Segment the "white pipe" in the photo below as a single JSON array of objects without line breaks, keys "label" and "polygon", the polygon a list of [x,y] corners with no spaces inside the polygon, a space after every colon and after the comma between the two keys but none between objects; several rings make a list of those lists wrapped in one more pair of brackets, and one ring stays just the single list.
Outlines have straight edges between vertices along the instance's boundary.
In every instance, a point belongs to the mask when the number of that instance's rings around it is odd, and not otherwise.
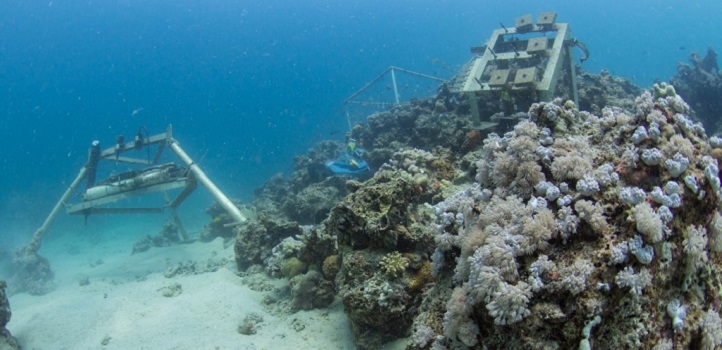
[{"label": "white pipe", "polygon": [[391,67],[390,72],[391,70],[392,81],[395,99],[396,105],[398,105],[400,104],[399,97],[395,75],[395,71],[394,67]]},{"label": "white pipe", "polygon": [[171,138],[169,141],[169,147],[189,168],[196,178],[211,194],[218,203],[238,222],[245,222],[247,219],[240,211],[218,188],[207,176],[200,168],[181,148],[176,140]]},{"label": "white pipe", "polygon": [[28,244],[26,251],[35,253],[40,248],[43,237],[45,233],[58,214],[61,209],[80,183],[85,177],[88,168],[84,165],[80,170],[78,175],[65,192],[61,198],[56,204],[49,215],[46,219],[41,227],[34,233],[30,243]]}]

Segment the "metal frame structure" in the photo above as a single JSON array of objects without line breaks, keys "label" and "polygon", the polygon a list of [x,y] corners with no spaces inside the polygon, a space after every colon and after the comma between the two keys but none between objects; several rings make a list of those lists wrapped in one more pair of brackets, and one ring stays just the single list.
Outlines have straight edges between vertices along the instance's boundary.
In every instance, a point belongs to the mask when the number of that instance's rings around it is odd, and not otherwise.
[{"label": "metal frame structure", "polygon": [[[348,110],[348,106],[353,104],[368,105],[377,105],[383,107],[399,106],[401,104],[398,89],[396,77],[396,71],[420,78],[436,81],[443,83],[447,80],[425,74],[412,71],[394,66],[390,66],[376,77],[370,81],[360,89],[355,92],[343,101],[349,131],[352,130],[351,116]],[[391,75],[393,94],[394,92],[394,99],[395,103],[372,102],[366,101],[353,101],[359,96],[370,88],[388,74]]]},{"label": "metal frame structure", "polygon": [[[195,162],[186,154],[172,134],[172,126],[168,125],[166,132],[145,138],[139,131],[133,141],[126,143],[121,136],[115,146],[101,151],[99,142],[95,140],[89,151],[88,161],[82,166],[77,176],[56,204],[40,228],[36,230],[30,242],[25,248],[25,253],[36,253],[40,247],[43,236],[64,205],[68,214],[77,215],[106,214],[141,213],[161,213],[168,207],[185,240],[189,236],[183,227],[175,209],[195,190],[199,181],[237,223],[246,221],[246,217],[239,210],[218,188]],[[112,179],[96,185],[95,178],[99,161],[111,161],[151,167],[129,177]],[[164,192],[167,204],[160,207],[148,207],[144,208],[128,207],[100,208],[100,206],[155,192]],[[145,148],[157,145],[154,157],[146,160],[123,156],[126,152]],[[173,163],[158,165],[161,155],[167,147],[177,156],[187,168],[180,168]],[[83,180],[87,181],[83,202],[68,205],[68,201]],[[183,188],[175,198],[169,198],[167,190]]]},{"label": "metal frame structure", "polygon": [[[576,83],[575,65],[573,60],[571,30],[567,23],[556,23],[556,13],[548,12],[540,15],[535,25],[530,14],[517,18],[515,27],[494,30],[488,42],[483,46],[470,49],[478,56],[473,58],[461,73],[456,86],[452,89],[466,94],[470,100],[475,128],[484,129],[496,126],[498,124],[490,120],[481,120],[477,104],[477,94],[491,93],[514,94],[529,92],[536,94],[538,100],[551,100],[565,61],[569,63],[568,71],[572,98],[578,105],[578,99]],[[554,33],[553,37],[549,37],[547,33]]]}]

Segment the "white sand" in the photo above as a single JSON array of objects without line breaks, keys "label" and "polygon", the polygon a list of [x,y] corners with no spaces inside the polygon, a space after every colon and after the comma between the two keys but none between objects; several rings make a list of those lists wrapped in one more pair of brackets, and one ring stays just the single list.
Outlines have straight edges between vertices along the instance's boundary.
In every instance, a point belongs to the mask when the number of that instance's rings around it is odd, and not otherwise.
[{"label": "white sand", "polygon": [[[355,349],[349,322],[338,299],[329,309],[297,312],[292,314],[285,312],[272,314],[264,309],[262,301],[267,292],[252,291],[235,272],[232,246],[224,248],[220,239],[209,243],[200,242],[164,248],[152,248],[147,252],[131,255],[132,241],[106,241],[90,245],[84,242],[47,244],[40,253],[49,259],[56,274],[54,292],[41,296],[34,296],[23,293],[10,296],[10,302],[13,314],[8,328],[26,350],[89,349]],[[169,264],[192,260],[202,263],[210,259],[216,260],[227,257],[228,263],[218,271],[167,278],[163,274]],[[256,335],[243,335],[238,333],[237,328],[245,316],[252,312],[262,316],[263,322],[258,325]],[[175,283],[181,284],[183,293],[174,297],[164,297],[158,289]],[[82,287],[78,283],[82,276],[88,276],[90,284]],[[268,283],[280,288],[285,281],[268,279]],[[93,267],[97,259],[102,259],[103,263]]]}]

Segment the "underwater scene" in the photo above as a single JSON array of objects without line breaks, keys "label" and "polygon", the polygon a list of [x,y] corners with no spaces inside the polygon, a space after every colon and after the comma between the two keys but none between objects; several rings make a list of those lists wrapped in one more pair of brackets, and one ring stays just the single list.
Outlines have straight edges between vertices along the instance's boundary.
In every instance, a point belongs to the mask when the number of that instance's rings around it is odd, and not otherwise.
[{"label": "underwater scene", "polygon": [[511,1],[417,0],[377,1],[112,0],[108,1],[20,0],[4,3],[0,12],[0,144],[0,350],[113,349],[436,349],[722,349],[722,79],[717,51],[722,49],[722,3],[712,0]]}]

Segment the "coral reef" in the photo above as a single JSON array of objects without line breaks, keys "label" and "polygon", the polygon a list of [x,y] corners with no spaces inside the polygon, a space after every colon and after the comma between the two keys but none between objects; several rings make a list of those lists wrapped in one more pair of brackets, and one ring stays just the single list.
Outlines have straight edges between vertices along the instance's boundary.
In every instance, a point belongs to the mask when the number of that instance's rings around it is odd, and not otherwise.
[{"label": "coral reef", "polygon": [[394,252],[387,254],[380,259],[379,264],[382,270],[389,275],[395,277],[401,275],[405,270],[408,266],[408,260],[399,253],[397,252]]},{"label": "coral reef", "polygon": [[284,213],[293,220],[306,224],[317,224],[324,220],[332,208],[346,196],[347,192],[345,182],[339,177],[330,177],[322,181],[309,185],[298,192],[285,198],[281,206]]},{"label": "coral reef", "polygon": [[433,215],[430,208],[419,203],[440,196],[443,188],[450,186],[448,179],[454,173],[437,171],[445,158],[424,151],[410,149],[395,153],[381,169],[333,210],[324,227],[328,234],[337,237],[339,255],[342,262],[336,281],[346,309],[352,324],[357,343],[361,348],[374,349],[397,335],[406,333],[426,286],[432,280],[430,263],[428,259],[429,249],[433,239]]},{"label": "coral reef", "polygon": [[[200,239],[205,242],[207,242],[219,237],[223,238],[225,241],[229,241],[235,237],[236,233],[233,228],[234,220],[215,200],[210,207],[206,209],[206,212],[212,219],[205,225],[203,230],[200,235]],[[256,217],[255,212],[251,209],[241,204],[237,200],[233,203],[248,217],[252,219]]]},{"label": "coral reef", "polygon": [[147,235],[138,240],[133,247],[132,254],[143,252],[148,250],[152,247],[166,247],[180,243],[179,228],[175,224],[168,222],[163,225],[163,226],[158,234],[154,236]]},{"label": "coral reef", "polygon": [[291,310],[309,310],[315,308],[324,308],[329,306],[333,301],[335,297],[335,292],[333,284],[322,276],[319,272],[312,270],[305,274],[295,276],[290,280],[291,294],[292,299],[291,306]]},{"label": "coral reef", "polygon": [[[593,74],[584,71],[577,67],[577,75],[579,102],[578,109],[590,112],[597,115],[601,114],[604,107],[610,107],[614,106],[620,108],[630,110],[634,108],[634,97],[639,96],[643,91],[627,79],[612,75],[607,69],[603,70],[598,74]],[[564,90],[568,89],[568,84],[560,83],[557,88],[557,92],[554,96],[571,96]]]},{"label": "coral reef", "polygon": [[348,192],[344,177],[335,176],[324,166],[325,162],[338,156],[343,149],[343,145],[337,142],[323,141],[308,151],[307,156],[297,156],[295,160],[295,168],[292,174],[286,180],[281,173],[273,177],[265,184],[255,191],[256,196],[252,206],[256,212],[273,217],[280,217],[306,225],[318,224],[325,219],[332,208],[346,196]]},{"label": "coral reef", "polygon": [[305,246],[303,242],[294,237],[288,237],[283,240],[271,250],[272,255],[265,260],[266,270],[270,275],[276,276],[281,275],[289,278],[305,272],[308,265],[298,258]]},{"label": "coral reef", "polygon": [[[473,149],[473,145],[479,142],[483,134],[475,132],[470,132],[472,123],[468,115],[470,108],[467,100],[450,92],[446,86],[442,85],[436,95],[429,99],[412,101],[410,106],[400,107],[373,114],[368,117],[365,125],[356,125],[351,132],[351,136],[361,141],[367,151],[367,161],[372,169],[378,169],[391,158],[394,153],[405,148],[414,148],[427,150],[440,149],[454,153],[460,152],[465,153]],[[433,107],[437,104],[442,104],[446,107],[442,112]],[[487,108],[482,109],[486,114]]]},{"label": "coral reef", "polygon": [[214,272],[227,265],[230,263],[224,258],[219,259],[209,259],[204,262],[199,262],[191,260],[171,265],[168,266],[164,272],[164,278],[172,278],[178,276],[183,276],[196,275],[205,273]]},{"label": "coral reef", "polygon": [[702,59],[697,51],[690,54],[690,64],[679,63],[677,69],[676,75],[670,80],[676,91],[691,106],[694,111],[693,116],[699,119],[712,134],[716,134],[722,131],[722,124],[719,123],[722,118],[722,101],[719,96],[722,96],[722,73],[720,73],[717,61],[717,54],[712,48],[708,48],[707,52]]},{"label": "coral reef", "polygon": [[11,317],[11,311],[6,292],[5,290],[7,285],[6,285],[5,281],[0,280],[0,349],[6,350],[16,350],[20,349],[16,339],[11,335],[9,331],[5,328]]},{"label": "coral reef", "polygon": [[[376,173],[368,180],[332,176],[318,166],[341,150],[339,143],[323,142],[296,160],[296,169],[287,179],[277,175],[257,191],[252,209],[258,217],[236,228],[236,260],[239,271],[263,262],[268,273],[279,274],[284,263],[305,264],[308,271],[290,278],[292,309],[324,306],[307,303],[336,291],[342,299],[360,349],[374,349],[395,338],[408,336],[408,349],[485,348],[686,348],[719,346],[720,253],[722,245],[719,163],[722,159],[722,138],[710,138],[680,95],[682,88],[659,84],[656,90],[642,91],[628,81],[603,72],[598,75],[579,72],[580,106],[562,99],[532,104],[521,120],[507,120],[496,129],[501,133],[470,131],[469,102],[441,87],[436,96],[369,116],[365,124],[355,125],[349,134],[367,148],[367,160]],[[495,114],[499,101],[481,100],[480,107],[484,115]],[[311,285],[324,286],[316,298],[313,291]]]},{"label": "coral reef", "polygon": [[[690,109],[669,85],[660,85],[656,98],[648,91],[636,99],[634,110],[603,108],[601,116],[579,111],[559,100],[530,107],[529,121],[523,121],[502,137],[492,134],[485,141],[477,165],[476,184],[435,205],[439,230],[433,261],[439,278],[450,278],[454,287],[443,316],[444,323],[433,330],[444,337],[435,339],[432,347],[459,347],[480,345],[490,348],[526,347],[533,348],[644,348],[670,341],[677,347],[720,346],[713,316],[708,331],[701,315],[714,307],[719,296],[718,263],[712,263],[706,228],[721,209],[718,168],[703,128],[689,118]],[[564,325],[559,332],[535,315],[543,305]],[[520,165],[527,161],[537,165],[532,172],[520,177]],[[636,161],[652,148],[658,155],[658,161]],[[640,128],[661,130],[657,137],[635,135]],[[680,186],[674,179],[687,176],[689,180]],[[424,317],[416,327],[429,324]],[[449,288],[439,282],[434,288]],[[629,260],[627,252],[637,257]]]},{"label": "coral reef", "polygon": [[307,264],[302,261],[298,258],[294,257],[289,258],[285,259],[281,262],[280,271],[281,275],[285,277],[290,278],[294,277],[305,272],[307,268]]},{"label": "coral reef", "polygon": [[12,263],[14,267],[14,274],[9,285],[11,294],[22,292],[27,292],[34,295],[40,295],[48,293],[56,287],[53,282],[54,274],[47,258],[35,253],[29,253],[26,246],[17,250],[14,255]]},{"label": "coral reef", "polygon": [[243,271],[252,265],[257,264],[262,264],[273,255],[272,248],[280,243],[285,238],[301,235],[302,231],[301,227],[295,222],[263,215],[261,215],[257,218],[251,219],[235,227],[236,235],[236,239],[234,247],[235,251],[236,264],[239,271]]},{"label": "coral reef", "polygon": [[340,262],[337,255],[331,255],[323,259],[322,270],[324,277],[328,280],[334,280],[336,276],[340,270]]},{"label": "coral reef", "polygon": [[182,294],[182,285],[179,283],[175,282],[162,287],[161,288],[157,290],[162,296],[169,298],[178,296]]},{"label": "coral reef", "polygon": [[237,333],[244,335],[253,335],[257,333],[258,329],[260,329],[262,324],[263,324],[264,320],[262,316],[256,313],[248,313],[244,318],[239,324],[237,328]]}]

